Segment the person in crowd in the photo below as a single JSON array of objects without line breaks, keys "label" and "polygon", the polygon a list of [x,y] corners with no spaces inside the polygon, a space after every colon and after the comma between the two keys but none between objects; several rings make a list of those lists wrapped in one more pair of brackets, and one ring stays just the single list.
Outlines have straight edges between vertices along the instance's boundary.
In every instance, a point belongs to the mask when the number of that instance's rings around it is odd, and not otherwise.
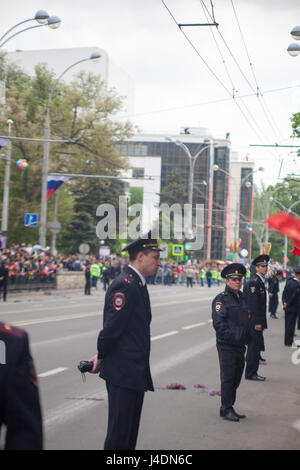
[{"label": "person in crowd", "polygon": [[267,328],[266,309],[267,302],[266,298],[265,277],[268,270],[268,264],[270,257],[264,254],[258,256],[253,260],[252,265],[255,269],[255,273],[245,287],[244,291],[246,295],[247,303],[251,316],[251,327],[250,331],[251,335],[251,340],[248,346],[246,360],[247,363],[246,367],[245,376],[247,380],[262,381],[266,381],[265,377],[258,375],[259,362],[262,360],[260,352],[265,350],[263,334],[263,330]]},{"label": "person in crowd", "polygon": [[293,277],[290,277],[287,281],[282,294],[282,299],[283,307],[285,314],[285,327],[284,342],[285,346],[292,346],[294,338],[297,318],[299,314],[300,308],[300,267],[296,267],[293,272]]}]

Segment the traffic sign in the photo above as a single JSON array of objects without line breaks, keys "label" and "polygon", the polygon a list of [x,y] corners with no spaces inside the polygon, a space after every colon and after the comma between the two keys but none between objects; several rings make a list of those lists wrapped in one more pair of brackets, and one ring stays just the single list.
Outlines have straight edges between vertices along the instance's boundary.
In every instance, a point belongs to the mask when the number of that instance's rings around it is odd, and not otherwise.
[{"label": "traffic sign", "polygon": [[83,244],[80,244],[79,248],[79,252],[82,254],[88,254],[90,250],[90,246],[86,243],[81,243]]},{"label": "traffic sign", "polygon": [[165,259],[169,258],[168,257],[168,244],[163,244],[159,245],[159,247],[162,251],[160,253],[160,258]]},{"label": "traffic sign", "polygon": [[59,233],[61,229],[61,225],[57,220],[53,220],[49,225],[49,228],[52,233],[55,234]]},{"label": "traffic sign", "polygon": [[25,216],[25,221],[24,225],[27,227],[34,227],[38,226],[38,214],[30,213],[26,213]]},{"label": "traffic sign", "polygon": [[183,255],[184,247],[183,245],[175,244],[173,244],[172,247],[172,255],[175,256],[181,256]]}]

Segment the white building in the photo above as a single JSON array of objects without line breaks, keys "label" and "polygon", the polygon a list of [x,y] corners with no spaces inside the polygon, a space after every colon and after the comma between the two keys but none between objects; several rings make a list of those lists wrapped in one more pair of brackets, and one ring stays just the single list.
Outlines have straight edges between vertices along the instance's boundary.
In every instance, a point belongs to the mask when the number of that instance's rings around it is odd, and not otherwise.
[{"label": "white building", "polygon": [[101,54],[101,58],[96,61],[89,60],[85,61],[71,69],[63,76],[63,80],[67,83],[71,82],[77,74],[81,71],[89,72],[100,76],[108,88],[115,88],[118,95],[124,97],[122,114],[125,112],[130,114],[134,112],[134,101],[135,85],[133,80],[130,75],[113,62],[106,51],[97,47],[84,47],[80,48],[72,48],[25,51],[18,50],[14,52],[7,53],[8,60],[20,66],[26,74],[33,75],[36,66],[41,63],[46,64],[49,69],[53,71],[56,77],[57,77],[70,65],[82,59],[87,58],[94,52]]},{"label": "white building", "polygon": [[128,182],[131,188],[141,188],[143,191],[143,205],[141,219],[141,232],[145,233],[153,228],[153,222],[158,220],[159,214],[160,193],[161,185],[161,157],[157,156],[138,156],[140,157],[128,156],[130,169],[123,173],[124,180]]}]

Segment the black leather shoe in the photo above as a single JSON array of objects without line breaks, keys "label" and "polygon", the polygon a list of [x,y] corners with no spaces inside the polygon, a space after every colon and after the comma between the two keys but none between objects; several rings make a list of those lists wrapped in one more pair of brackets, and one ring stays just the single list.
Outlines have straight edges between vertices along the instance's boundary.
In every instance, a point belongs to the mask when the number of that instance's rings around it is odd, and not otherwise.
[{"label": "black leather shoe", "polygon": [[249,377],[245,377],[247,381],[248,380],[260,381],[264,381],[267,379],[264,377],[260,376],[256,374],[254,375]]},{"label": "black leather shoe", "polygon": [[228,411],[227,411],[225,415],[224,414],[223,419],[234,422],[238,422],[239,420],[239,419],[233,411],[234,410],[230,410]]},{"label": "black leather shoe", "polygon": [[235,414],[237,418],[242,419],[246,418],[246,415],[242,415],[238,413],[233,409],[234,410],[232,410],[234,414]]}]

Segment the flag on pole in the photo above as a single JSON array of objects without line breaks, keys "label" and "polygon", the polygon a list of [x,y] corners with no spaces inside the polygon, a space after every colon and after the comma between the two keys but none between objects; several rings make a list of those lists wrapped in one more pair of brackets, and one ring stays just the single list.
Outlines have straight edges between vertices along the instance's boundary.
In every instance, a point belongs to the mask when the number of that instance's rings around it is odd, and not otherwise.
[{"label": "flag on pole", "polygon": [[0,139],[0,149],[7,145],[9,143],[9,139],[1,138]]},{"label": "flag on pole", "polygon": [[300,218],[294,216],[290,214],[284,212],[280,212],[272,215],[266,220],[269,227],[275,230],[291,239],[294,245],[294,249],[292,251],[293,254],[300,256]]},{"label": "flag on pole", "polygon": [[59,175],[49,175],[47,178],[47,201],[56,190],[64,183],[70,179],[70,177],[69,176]]}]

